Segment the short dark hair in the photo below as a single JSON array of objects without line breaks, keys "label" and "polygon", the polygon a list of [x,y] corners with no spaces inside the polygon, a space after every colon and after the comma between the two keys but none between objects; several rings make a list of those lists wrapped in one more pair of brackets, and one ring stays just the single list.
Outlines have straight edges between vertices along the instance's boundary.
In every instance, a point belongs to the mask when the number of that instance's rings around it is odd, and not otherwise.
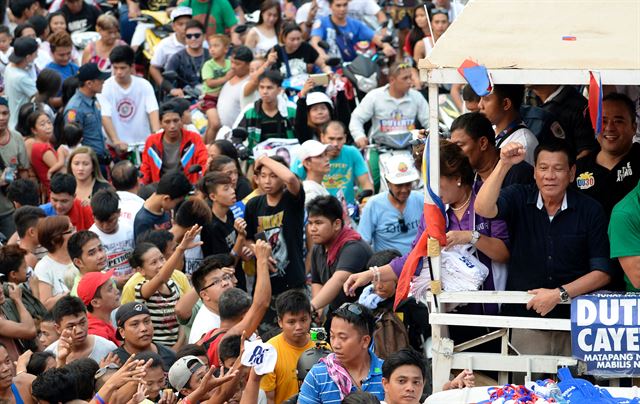
[{"label": "short dark hair", "polygon": [[209,171],[203,178],[204,184],[204,188],[207,194],[207,196],[212,193],[216,193],[217,188],[221,185],[228,185],[232,183],[231,177],[228,175],[218,171]]},{"label": "short dark hair", "polygon": [[574,150],[565,139],[555,138],[551,138],[544,142],[539,144],[534,151],[534,165],[537,164],[538,157],[541,152],[544,151],[555,153],[556,152],[564,153],[568,159],[569,167],[573,167],[576,162],[576,155]]},{"label": "short dark hair", "polygon": [[67,244],[67,248],[69,255],[72,260],[77,258],[81,260],[83,247],[90,241],[97,239],[99,240],[99,236],[95,233],[91,231],[87,230],[82,230],[73,234],[69,239]]},{"label": "short dark hair", "polygon": [[37,377],[45,371],[46,365],[49,358],[55,359],[56,357],[54,353],[49,351],[44,351],[40,352],[34,352],[31,357],[26,367],[27,373],[28,373]]},{"label": "short dark hair", "polygon": [[267,70],[259,76],[258,81],[259,82],[260,82],[266,79],[270,81],[279,87],[282,85],[283,79],[282,75],[279,71],[275,70]]},{"label": "short dark hair", "polygon": [[15,244],[11,245],[0,246],[0,274],[4,274],[4,281],[8,282],[10,273],[19,270],[24,261],[25,256],[27,255],[27,251]]},{"label": "short dark hair", "polygon": [[[143,267],[144,263],[143,255],[147,253],[150,250],[154,248],[159,248],[154,244],[150,242],[138,242],[135,247],[129,259],[129,263],[132,268],[139,268]],[[159,250],[162,252],[164,250]]]},{"label": "short dark hair", "polygon": [[508,98],[511,102],[513,110],[519,113],[520,106],[522,105],[524,99],[525,89],[525,85],[509,84],[497,84],[493,86],[493,91],[498,98],[502,101]]},{"label": "short dark hair", "polygon": [[376,266],[381,267],[390,263],[394,259],[403,255],[399,251],[394,249],[386,249],[374,253],[369,259],[366,265],[367,269],[368,268]]},{"label": "short dark hair", "polygon": [[36,36],[38,37],[42,37],[48,27],[48,23],[47,19],[43,16],[38,14],[31,16],[28,20],[29,23],[32,24],[36,32]]},{"label": "short dark hair", "polygon": [[100,368],[100,367],[96,361],[87,357],[77,359],[65,366],[70,369],[75,373],[76,377],[75,376],[78,397],[80,400],[91,401],[91,400],[95,393],[96,379],[93,377],[87,377],[87,375],[95,375]]},{"label": "short dark hair", "polygon": [[624,105],[628,112],[631,119],[631,124],[636,123],[637,117],[636,106],[634,102],[626,95],[621,93],[613,92],[615,93],[610,93],[603,97],[603,103],[607,101],[614,102],[618,102]]},{"label": "short dark hair", "polygon": [[11,37],[13,36],[9,27],[4,25],[0,25],[0,34],[5,34]]},{"label": "short dark hair", "polygon": [[24,179],[17,179],[10,183],[7,189],[7,198],[12,202],[18,203],[23,206],[39,206],[39,198],[37,185],[32,180]]},{"label": "short dark hair", "polygon": [[358,303],[345,303],[333,312],[333,318],[339,318],[351,324],[363,335],[367,335],[372,336],[375,326],[375,319],[370,309]]},{"label": "short dark hair", "polygon": [[[271,159],[283,165],[288,168],[289,168],[289,166],[282,156],[278,155],[273,155],[268,157]],[[261,172],[263,166],[264,168],[264,165],[260,165],[259,167],[254,169],[254,174],[259,175]]]},{"label": "short dark hair", "polygon": [[200,199],[196,198],[191,198],[183,202],[177,210],[174,217],[175,224],[184,228],[189,228],[197,224],[203,226],[211,221],[213,215],[212,211],[206,203]]},{"label": "short dark hair", "polygon": [[414,349],[409,347],[410,348],[403,348],[389,355],[385,360],[382,366],[382,374],[385,379],[389,380],[393,372],[398,368],[402,366],[414,366],[419,368],[423,378],[423,381],[426,381],[427,371],[425,363],[425,357]]},{"label": "short dark hair", "polygon": [[246,312],[251,306],[251,298],[248,293],[238,288],[230,288],[222,293],[219,299],[218,305],[219,307],[219,315],[221,320],[229,320],[237,318]]},{"label": "short dark hair", "polygon": [[149,350],[145,351],[136,354],[135,360],[142,360],[146,363],[150,358],[152,361],[150,368],[161,368],[166,371],[162,358],[159,354]]},{"label": "short dark hair", "polygon": [[86,307],[82,301],[77,297],[66,295],[56,302],[52,309],[52,313],[53,317],[55,323],[59,325],[65,316],[71,316],[86,313]]},{"label": "short dark hair", "polygon": [[162,120],[163,116],[168,113],[175,113],[179,115],[180,117],[182,116],[182,112],[180,111],[179,106],[175,103],[171,101],[166,101],[160,105],[159,112],[159,119]]},{"label": "short dark hair", "polygon": [[495,133],[490,120],[483,114],[479,112],[472,112],[470,113],[466,113],[459,116],[452,122],[450,132],[452,133],[456,130],[463,130],[471,138],[476,141],[485,136],[491,145],[495,145]]},{"label": "short dark hair", "polygon": [[58,139],[57,140],[60,145],[64,144],[70,147],[74,147],[81,143],[84,133],[82,126],[74,122],[69,123],[65,123],[63,128]]},{"label": "short dark hair", "polygon": [[471,86],[467,84],[463,87],[462,94],[462,99],[465,101],[473,101],[477,102],[480,101],[481,97],[476,93],[475,92]]},{"label": "short dark hair", "polygon": [[[36,0],[12,0],[9,5],[12,14],[17,18],[22,18],[25,11],[38,1]],[[33,27],[30,23],[29,26]]]},{"label": "short dark hair", "polygon": [[72,196],[75,196],[77,186],[75,177],[71,174],[63,173],[55,173],[51,179],[50,185],[50,189],[52,193],[60,194],[61,193],[66,193]]},{"label": "short dark hair", "polygon": [[309,299],[305,293],[298,290],[288,290],[278,296],[275,303],[276,311],[278,318],[281,319],[287,314],[311,313],[311,304]]},{"label": "short dark hair", "polygon": [[195,19],[190,19],[187,23],[185,27],[185,31],[192,28],[197,28],[201,30],[204,34],[204,28],[203,24],[199,21]]},{"label": "short dark hair", "polygon": [[226,267],[233,267],[234,263],[234,259],[228,254],[215,254],[207,257],[201,262],[199,266],[192,274],[191,279],[193,286],[199,294],[204,286],[204,280],[207,275],[212,272]]},{"label": "short dark hair", "polygon": [[230,358],[236,358],[240,355],[241,345],[241,335],[228,335],[227,333],[219,343],[218,352],[221,363]]},{"label": "short dark hair", "polygon": [[149,243],[158,248],[163,254],[169,244],[174,238],[174,235],[170,231],[163,229],[159,230],[150,230],[143,233],[139,235],[136,239],[136,244]]},{"label": "short dark hair", "polygon": [[201,345],[195,344],[186,344],[181,347],[176,353],[176,360],[186,356],[207,356],[207,352],[205,348]]},{"label": "short dark hair", "polygon": [[124,63],[130,66],[132,66],[134,62],[135,57],[135,53],[133,49],[128,45],[120,45],[113,48],[109,55],[109,59],[111,64],[120,63]]},{"label": "short dark hair", "polygon": [[225,165],[233,163],[235,164],[235,160],[229,156],[228,156],[224,154],[220,154],[212,159],[209,163],[208,167],[207,167],[209,172],[213,172],[220,171],[221,167]]},{"label": "short dark hair", "polygon": [[325,195],[323,196],[319,196],[308,202],[306,206],[309,217],[314,216],[320,216],[328,218],[332,222],[339,219],[343,220],[344,211],[340,202],[337,198],[331,195]]},{"label": "short dark hair", "polygon": [[376,396],[371,393],[363,391],[355,391],[344,397],[341,404],[379,404],[380,400]]},{"label": "short dark hair", "polygon": [[152,194],[156,192],[158,185],[158,183],[151,183],[141,186],[138,191],[137,195],[144,200],[147,200]]},{"label": "short dark hair", "polygon": [[52,403],[65,403],[77,399],[78,397],[76,378],[77,376],[73,370],[66,367],[60,368],[52,368],[40,374],[32,383],[32,395],[38,399]]},{"label": "short dark hair", "polygon": [[111,189],[107,188],[108,189],[101,189],[92,196],[90,204],[92,209],[93,215],[96,220],[103,221],[107,221],[113,214],[118,212],[120,199],[117,193]]},{"label": "short dark hair", "polygon": [[62,78],[60,74],[56,71],[52,69],[44,68],[38,75],[36,82],[36,86],[38,93],[52,97],[56,96],[60,90],[62,85]]},{"label": "short dark hair", "polygon": [[128,160],[122,160],[114,165],[111,171],[111,175],[112,183],[114,187],[117,191],[127,191],[133,189],[138,183],[138,169]]},{"label": "short dark hair", "polygon": [[26,233],[29,228],[36,227],[39,219],[46,217],[45,213],[41,208],[33,206],[22,206],[15,211],[13,215],[14,222],[16,226],[16,230],[20,238],[24,237]]},{"label": "short dark hair", "polygon": [[186,176],[181,172],[175,172],[173,173],[162,176],[157,186],[156,194],[163,195],[168,195],[172,199],[176,199],[187,195],[192,191],[192,186]]}]

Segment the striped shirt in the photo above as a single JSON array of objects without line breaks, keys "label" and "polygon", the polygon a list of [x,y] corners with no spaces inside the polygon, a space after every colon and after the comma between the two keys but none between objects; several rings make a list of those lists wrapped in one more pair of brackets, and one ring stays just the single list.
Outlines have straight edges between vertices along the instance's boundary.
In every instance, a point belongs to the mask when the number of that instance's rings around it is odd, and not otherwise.
[{"label": "striped shirt", "polygon": [[[341,403],[340,393],[338,387],[329,375],[325,364],[321,362],[315,364],[306,376],[300,390],[298,401],[299,404],[316,404]],[[383,361],[379,358],[371,351],[369,351],[371,359],[370,369],[366,379],[362,382],[362,391],[368,392],[376,396],[379,400],[383,400],[385,395],[382,383],[382,367]],[[355,385],[351,388],[351,392],[358,391]]]},{"label": "striped shirt", "polygon": [[162,294],[159,290],[147,299],[143,298],[141,290],[143,285],[149,280],[145,280],[135,285],[135,301],[145,303],[149,311],[154,329],[153,342],[159,344],[171,347],[178,341],[179,335],[179,324],[175,312],[175,307],[180,297],[180,290],[176,283],[170,278],[166,284],[169,289],[169,294]]}]

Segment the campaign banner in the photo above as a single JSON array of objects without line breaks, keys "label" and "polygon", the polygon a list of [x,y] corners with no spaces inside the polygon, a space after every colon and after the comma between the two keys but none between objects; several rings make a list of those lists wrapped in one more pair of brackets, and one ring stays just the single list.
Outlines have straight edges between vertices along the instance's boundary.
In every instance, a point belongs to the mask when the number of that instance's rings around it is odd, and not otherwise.
[{"label": "campaign banner", "polygon": [[587,373],[593,375],[615,377],[640,375],[640,294],[632,293],[596,293],[577,297],[571,301],[571,322],[572,356],[585,362]]}]

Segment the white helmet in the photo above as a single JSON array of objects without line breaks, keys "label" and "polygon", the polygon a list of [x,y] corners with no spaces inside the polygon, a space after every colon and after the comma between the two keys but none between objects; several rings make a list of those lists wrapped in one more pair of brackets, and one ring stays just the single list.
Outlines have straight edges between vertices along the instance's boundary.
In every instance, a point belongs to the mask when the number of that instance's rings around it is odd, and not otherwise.
[{"label": "white helmet", "polygon": [[383,166],[385,179],[390,183],[396,185],[410,183],[419,180],[420,177],[418,172],[414,166],[414,162],[410,155],[404,154],[392,155]]}]

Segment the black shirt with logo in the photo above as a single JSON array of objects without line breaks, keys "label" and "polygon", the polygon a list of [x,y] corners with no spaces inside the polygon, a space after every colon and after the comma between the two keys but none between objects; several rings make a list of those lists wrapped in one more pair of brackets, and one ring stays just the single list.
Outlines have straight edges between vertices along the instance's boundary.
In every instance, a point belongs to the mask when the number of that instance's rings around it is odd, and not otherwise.
[{"label": "black shirt with logo", "polygon": [[82,8],[78,14],[72,14],[68,7],[64,5],[61,10],[67,20],[67,26],[70,33],[92,31],[96,31],[96,22],[101,13],[97,7],[83,2]]}]

